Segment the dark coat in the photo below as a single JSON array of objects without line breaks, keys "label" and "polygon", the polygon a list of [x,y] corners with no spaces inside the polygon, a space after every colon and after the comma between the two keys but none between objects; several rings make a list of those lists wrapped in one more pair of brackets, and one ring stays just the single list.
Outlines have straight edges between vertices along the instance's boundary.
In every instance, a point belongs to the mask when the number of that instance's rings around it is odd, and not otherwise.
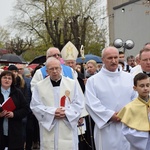
[{"label": "dark coat", "polygon": [[[10,95],[9,95],[13,100],[15,104],[16,108],[14,111],[14,117],[8,119],[8,139],[9,143],[8,144],[8,148],[12,149],[21,148],[22,148],[24,143],[23,142],[23,134],[22,123],[22,119],[28,115],[29,111],[29,107],[28,103],[23,94],[19,89],[13,86],[12,85],[11,90]],[[0,118],[0,148],[3,140],[3,123],[4,117]],[[1,88],[0,89],[0,104],[2,104],[4,100],[4,98],[1,92]],[[1,87],[1,84],[0,86]]]},{"label": "dark coat", "polygon": [[85,92],[85,88],[84,79],[84,75],[82,73],[78,72],[77,71],[78,75],[77,79],[79,83],[83,93]]}]

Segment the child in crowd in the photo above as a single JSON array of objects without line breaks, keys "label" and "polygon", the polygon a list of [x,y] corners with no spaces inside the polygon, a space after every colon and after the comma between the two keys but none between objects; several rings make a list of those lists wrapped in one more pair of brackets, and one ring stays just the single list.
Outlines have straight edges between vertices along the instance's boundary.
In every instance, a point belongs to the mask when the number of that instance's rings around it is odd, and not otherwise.
[{"label": "child in crowd", "polygon": [[149,150],[150,148],[150,100],[149,96],[150,88],[150,81],[149,77],[146,74],[142,73],[138,73],[134,78],[134,90],[138,92],[138,97],[134,100],[128,104],[118,113],[118,117],[120,118],[123,125],[122,131],[125,136],[129,142],[131,146],[130,150]]}]

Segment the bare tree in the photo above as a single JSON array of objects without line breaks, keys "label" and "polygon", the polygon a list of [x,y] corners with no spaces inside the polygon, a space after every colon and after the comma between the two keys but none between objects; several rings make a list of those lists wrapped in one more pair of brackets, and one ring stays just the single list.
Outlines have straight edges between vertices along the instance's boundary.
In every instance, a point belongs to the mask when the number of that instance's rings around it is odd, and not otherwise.
[{"label": "bare tree", "polygon": [[[29,34],[37,40],[37,42],[35,41],[36,44],[43,42],[43,45],[44,43],[46,47],[48,47],[52,45],[58,47],[60,50],[68,41],[72,41],[74,43],[78,50],[80,49],[81,45],[89,45],[93,40],[94,38],[94,42],[100,42],[100,37],[98,40],[97,36],[100,35],[100,30],[97,30],[97,25],[95,21],[98,14],[99,13],[94,13],[94,9],[93,8],[97,1],[98,0],[58,0],[27,0],[21,1],[19,0],[16,6],[15,23],[14,21],[15,28],[21,29],[21,31],[26,31],[26,34]],[[94,31],[96,30],[97,32]],[[90,31],[91,33],[88,32]]]},{"label": "bare tree", "polygon": [[5,42],[9,39],[9,35],[10,35],[7,30],[2,27],[0,27],[0,48],[4,48],[4,46]]},{"label": "bare tree", "polygon": [[6,42],[5,44],[6,44],[5,48],[11,52],[9,53],[14,53],[18,55],[20,55],[31,48],[33,46],[33,42],[31,38],[30,39],[28,38],[22,39],[18,37],[17,37],[13,39],[11,39],[11,40]]}]

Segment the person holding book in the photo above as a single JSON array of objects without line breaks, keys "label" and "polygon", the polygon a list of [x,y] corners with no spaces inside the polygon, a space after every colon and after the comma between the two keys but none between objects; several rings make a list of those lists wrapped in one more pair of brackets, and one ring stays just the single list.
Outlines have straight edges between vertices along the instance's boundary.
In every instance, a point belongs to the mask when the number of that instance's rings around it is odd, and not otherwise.
[{"label": "person holding book", "polygon": [[149,150],[150,148],[150,100],[149,96],[150,90],[150,81],[149,76],[143,73],[138,73],[134,78],[134,90],[138,92],[138,97],[131,102],[126,105],[118,114],[117,116],[121,119],[121,121],[123,124],[122,131],[128,141],[129,141],[130,145],[130,150]]},{"label": "person holding book", "polygon": [[0,115],[0,150],[4,150],[7,146],[8,148],[8,150],[23,150],[23,144],[22,125],[22,120],[29,112],[29,106],[23,94],[19,89],[15,87],[15,79],[14,75],[11,71],[5,70],[7,71],[3,71],[0,76],[0,104],[1,108]]}]

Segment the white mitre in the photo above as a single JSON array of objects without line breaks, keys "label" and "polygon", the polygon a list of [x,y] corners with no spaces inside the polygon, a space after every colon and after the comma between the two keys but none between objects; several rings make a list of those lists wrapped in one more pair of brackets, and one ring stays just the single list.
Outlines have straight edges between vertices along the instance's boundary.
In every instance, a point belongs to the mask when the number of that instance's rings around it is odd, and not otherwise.
[{"label": "white mitre", "polygon": [[63,60],[76,60],[78,56],[79,53],[77,49],[74,45],[75,44],[73,44],[69,41],[63,48],[61,52],[61,53]]}]

